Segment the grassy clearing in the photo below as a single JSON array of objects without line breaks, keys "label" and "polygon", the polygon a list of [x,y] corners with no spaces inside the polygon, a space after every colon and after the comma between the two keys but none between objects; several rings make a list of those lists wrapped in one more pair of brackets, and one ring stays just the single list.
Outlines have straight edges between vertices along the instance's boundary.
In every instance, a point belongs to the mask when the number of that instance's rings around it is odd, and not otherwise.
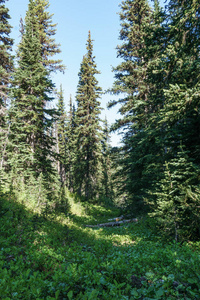
[{"label": "grassy clearing", "polygon": [[109,218],[118,216],[120,212],[115,208],[107,208],[97,205],[76,203],[70,198],[71,210],[68,215],[62,214],[52,215],[45,217],[35,213],[5,196],[0,202],[0,227],[1,231],[0,240],[0,299],[4,300],[15,299],[63,299],[75,299],[86,300],[104,299],[108,300],[137,299],[200,299],[200,243],[186,243],[182,245],[171,242],[164,242],[155,232],[152,224],[148,220],[140,219],[137,224],[129,224],[124,226],[111,228],[86,228],[85,225],[107,222]]}]

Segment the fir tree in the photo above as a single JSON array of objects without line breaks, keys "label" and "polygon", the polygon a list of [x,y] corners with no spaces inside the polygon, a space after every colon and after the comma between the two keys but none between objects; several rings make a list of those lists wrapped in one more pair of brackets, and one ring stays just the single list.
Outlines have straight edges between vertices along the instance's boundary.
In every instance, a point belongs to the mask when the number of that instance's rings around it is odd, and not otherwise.
[{"label": "fir tree", "polygon": [[99,114],[101,109],[99,100],[101,93],[101,89],[98,85],[98,82],[95,75],[99,73],[96,68],[93,53],[93,46],[90,33],[90,31],[87,42],[87,53],[83,58],[80,69],[76,100],[77,100],[76,123],[75,133],[76,139],[76,152],[75,171],[76,189],[80,194],[84,191],[85,198],[90,199],[94,197],[98,190],[100,179],[100,163],[102,154],[101,153],[101,131]]},{"label": "fir tree", "polygon": [[[1,25],[0,40],[1,38],[0,47],[0,60],[1,64],[0,73],[0,112],[3,110],[2,106],[5,106],[5,101],[8,95],[7,89],[10,82],[10,78],[13,67],[13,62],[12,57],[10,52],[12,48],[13,42],[13,40],[9,37],[11,30],[11,26],[9,22],[10,17],[7,9],[4,4],[6,0],[1,0],[0,3],[0,21]],[[2,120],[2,118],[1,119],[0,123]],[[2,112],[1,115],[2,116]]]},{"label": "fir tree", "polygon": [[8,89],[13,68],[13,59],[11,53],[13,41],[10,37],[11,27],[9,23],[10,16],[8,10],[5,6],[5,0],[0,0],[0,22],[1,26],[0,37],[0,154],[1,152],[0,159],[0,168],[2,169],[4,163],[5,157],[5,153],[9,128],[6,127],[5,119],[6,111],[6,101],[8,97]]},{"label": "fir tree", "polygon": [[[125,169],[127,172],[127,188],[129,192],[128,203],[132,211],[139,211],[149,209],[146,204],[150,197],[149,190],[152,192],[155,182],[159,181],[163,175],[163,164],[166,158],[165,131],[165,127],[159,125],[160,117],[160,111],[163,107],[165,103],[164,89],[167,85],[166,66],[166,59],[163,58],[165,54],[167,43],[168,26],[166,23],[166,13],[161,9],[157,0],[154,0],[154,9],[151,13],[151,21],[148,25],[144,23],[144,40],[143,53],[146,70],[146,76],[141,80],[144,87],[146,86],[146,104],[143,113],[146,119],[144,123],[138,131],[137,128],[137,124],[133,124],[124,138],[126,155],[125,158]],[[138,115],[140,119],[141,114]]]},{"label": "fir tree", "polygon": [[[164,164],[164,171],[168,166],[169,172],[174,179],[169,190],[169,184],[167,180],[167,174],[165,171],[162,182],[162,191],[167,191],[171,194],[171,199],[158,195],[156,202],[157,207],[160,211],[159,221],[162,222],[171,216],[171,210],[175,210],[175,214],[178,218],[174,224],[178,224],[179,230],[176,226],[176,232],[180,231],[182,235],[191,235],[193,237],[199,235],[199,221],[197,217],[199,193],[199,176],[200,150],[199,144],[200,132],[200,125],[199,106],[200,102],[199,85],[199,68],[200,64],[199,55],[199,38],[200,28],[199,13],[200,15],[199,4],[195,1],[182,1],[170,0],[168,8],[169,13],[168,24],[168,41],[166,49],[164,53],[165,57],[165,62],[162,66],[166,73],[165,88],[163,93],[165,98],[164,105],[159,113],[158,124],[164,134],[164,141],[166,156],[166,164]],[[168,200],[171,204],[171,208],[166,206]],[[185,150],[180,153],[180,145]],[[187,234],[183,233],[183,228],[187,229]],[[168,209],[164,210],[165,206]]]},{"label": "fir tree", "polygon": [[122,116],[122,119],[118,120],[114,128],[119,128],[128,125],[134,124],[135,127],[139,129],[144,126],[146,121],[145,112],[147,112],[147,104],[148,86],[145,86],[144,81],[146,78],[146,69],[145,54],[147,50],[145,43],[145,40],[147,33],[146,29],[151,21],[151,11],[146,0],[127,0],[122,2],[120,15],[121,25],[120,38],[123,42],[123,45],[117,47],[117,56],[124,60],[123,62],[114,69],[116,79],[111,92],[115,94],[123,93],[124,98],[109,103],[109,108],[118,103],[122,106],[118,109]]},{"label": "fir tree", "polygon": [[105,118],[104,125],[103,133],[102,146],[103,162],[103,166],[102,171],[103,169],[102,184],[102,195],[106,197],[108,199],[112,199],[113,197],[112,174],[112,168],[111,149],[109,131],[110,131],[109,128],[107,118]]},{"label": "fir tree", "polygon": [[200,220],[199,216],[200,194],[200,169],[188,156],[187,152],[180,148],[180,152],[177,153],[177,157],[172,159],[165,163],[164,178],[157,184],[156,191],[157,200],[156,205],[153,209],[155,211],[150,214],[155,218],[156,217],[165,232],[172,234],[176,241],[179,241],[186,237],[189,238],[194,238],[200,235],[200,231],[199,224]]},{"label": "fir tree", "polygon": [[50,72],[53,71],[60,71],[64,72],[65,68],[65,66],[63,65],[61,60],[53,58],[54,56],[55,55],[60,53],[61,52],[60,48],[60,44],[57,44],[54,37],[56,33],[56,24],[53,24],[52,19],[53,15],[48,12],[48,9],[50,5],[48,0],[34,0],[34,7],[33,7],[35,15],[37,20],[38,26],[38,30],[41,47],[41,55],[43,59],[43,64]]},{"label": "fir tree", "polygon": [[14,77],[13,82],[14,87],[12,93],[12,102],[10,110],[11,130],[10,139],[12,152],[10,154],[10,164],[18,173],[25,174],[29,177],[32,172],[36,177],[42,172],[45,179],[52,172],[51,153],[53,141],[49,134],[49,129],[52,125],[53,120],[56,110],[47,108],[47,104],[52,100],[51,95],[54,86],[49,78],[49,74],[43,64],[43,59],[41,55],[41,46],[38,31],[37,19],[34,13],[34,1],[30,0],[28,10],[26,16],[26,21],[23,36],[18,51],[18,66],[13,76]]},{"label": "fir tree", "polygon": [[72,98],[71,94],[70,96],[69,107],[68,117],[67,115],[66,134],[67,145],[66,154],[66,169],[67,185],[68,189],[72,192],[74,191],[74,172],[75,156],[76,148],[75,131],[76,127],[75,118],[76,112],[75,105],[73,105]]},{"label": "fir tree", "polygon": [[123,155],[123,171],[126,178],[126,184],[122,183],[123,191],[128,190],[129,194],[129,199],[132,204],[140,209],[143,204],[144,193],[143,189],[143,185],[147,180],[143,178],[143,172],[146,162],[142,156],[148,154],[148,143],[150,143],[147,132],[149,118],[152,108],[149,102],[149,84],[147,81],[149,56],[147,55],[148,51],[148,47],[146,41],[149,33],[148,30],[153,20],[153,15],[148,3],[144,0],[128,0],[122,2],[120,15],[121,25],[120,38],[123,42],[122,45],[117,47],[119,57],[123,59],[122,63],[114,69],[115,73],[115,81],[111,92],[115,94],[122,93],[122,98],[109,104],[110,107],[117,104],[121,106],[119,110],[122,116],[113,127],[113,129],[124,128],[125,132],[123,139],[124,144]]},{"label": "fir tree", "polygon": [[161,113],[162,124],[168,124],[168,130],[167,134],[169,143],[167,148],[172,148],[175,154],[177,152],[180,144],[185,145],[187,150],[191,153],[191,157],[195,157],[197,163],[200,164],[200,149],[199,145],[200,131],[200,118],[199,114],[200,96],[200,80],[199,76],[200,68],[199,36],[200,32],[200,15],[199,4],[195,1],[176,1],[174,0],[169,2],[170,19],[169,40],[170,41],[166,50],[166,56],[169,57],[167,66],[168,78],[168,85],[165,89],[166,104]]},{"label": "fir tree", "polygon": [[66,181],[66,151],[67,146],[66,135],[66,115],[64,103],[64,99],[62,86],[60,86],[60,91],[58,95],[59,95],[58,102],[58,112],[59,116],[57,122],[56,121],[57,129],[57,144],[59,157],[58,162],[58,172],[60,176],[61,183],[64,184]]}]

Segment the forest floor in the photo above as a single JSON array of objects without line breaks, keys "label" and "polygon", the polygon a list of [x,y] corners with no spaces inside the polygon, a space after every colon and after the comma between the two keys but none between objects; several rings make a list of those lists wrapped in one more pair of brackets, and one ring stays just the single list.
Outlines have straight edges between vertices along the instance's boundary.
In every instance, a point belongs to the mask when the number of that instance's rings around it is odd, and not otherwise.
[{"label": "forest floor", "polygon": [[146,218],[140,218],[137,223],[130,223],[117,227],[89,228],[84,225],[108,222],[108,219],[119,216],[121,212],[116,208],[97,205],[76,203],[71,200],[71,207],[67,214],[63,213],[46,217],[37,214],[26,207],[6,197],[1,197],[0,203],[0,300],[21,299],[27,300],[56,299],[70,299],[91,300],[100,299],[111,300],[134,299],[200,299],[200,242],[189,242],[182,244],[166,241],[156,233],[152,223]]}]

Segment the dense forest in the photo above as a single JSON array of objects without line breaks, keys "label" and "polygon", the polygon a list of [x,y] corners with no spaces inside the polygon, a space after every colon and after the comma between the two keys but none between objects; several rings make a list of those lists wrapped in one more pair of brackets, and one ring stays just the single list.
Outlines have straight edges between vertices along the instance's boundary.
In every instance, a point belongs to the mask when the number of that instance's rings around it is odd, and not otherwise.
[{"label": "dense forest", "polygon": [[[56,26],[50,13],[48,0],[29,0],[25,18],[20,20],[20,42],[14,55],[9,12],[6,6],[6,0],[0,0],[0,62],[0,220],[1,224],[0,253],[1,260],[0,299],[195,299],[200,299],[199,279],[200,195],[200,5],[198,0],[169,0],[164,10],[156,0],[152,8],[146,0],[123,0],[120,6],[120,30],[116,56],[120,58],[120,64],[113,69],[114,79],[113,86],[106,92],[117,98],[107,103],[110,109],[116,105],[119,109],[120,117],[113,125],[101,119],[101,97],[103,92],[97,80],[99,72],[93,52],[93,40],[89,30],[84,57],[80,63],[76,99],[64,99],[62,82],[57,90],[51,76],[56,72],[65,72],[64,62],[54,57],[61,52],[60,46],[56,41]],[[98,224],[108,222],[108,218],[114,218],[114,223],[119,222],[118,217],[129,219],[137,217],[137,223],[100,229]],[[123,133],[121,147],[111,147],[110,132],[119,130]],[[85,228],[90,224],[98,228]],[[69,101],[69,112],[65,107]]]}]

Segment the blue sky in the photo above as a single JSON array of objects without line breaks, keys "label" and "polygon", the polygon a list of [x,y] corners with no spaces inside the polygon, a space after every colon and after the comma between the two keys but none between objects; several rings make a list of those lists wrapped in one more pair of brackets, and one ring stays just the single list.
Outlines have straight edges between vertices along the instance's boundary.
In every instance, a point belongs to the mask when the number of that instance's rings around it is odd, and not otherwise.
[{"label": "blue sky", "polygon": [[[53,23],[57,23],[57,32],[55,38],[57,43],[61,43],[61,53],[58,58],[62,59],[67,68],[64,75],[58,73],[53,76],[53,81],[59,89],[61,83],[64,90],[66,109],[68,109],[70,94],[75,102],[76,91],[78,80],[78,74],[83,56],[86,52],[86,42],[88,35],[90,29],[94,47],[94,54],[97,67],[101,74],[96,76],[103,90],[106,90],[112,86],[114,79],[113,77],[112,66],[117,66],[120,61],[116,57],[116,47],[120,42],[118,38],[119,36],[120,24],[118,12],[120,11],[119,5],[121,0],[60,0],[49,0],[50,5],[49,12],[53,14]],[[19,23],[20,17],[24,18],[28,5],[28,0],[10,0],[5,3],[10,11],[11,18],[10,22],[13,27],[11,36],[15,39],[15,44],[19,43]],[[109,124],[113,123],[115,119],[120,117],[117,113],[117,107],[107,110],[106,106],[108,102],[112,97],[108,94],[102,96],[101,105],[104,109],[102,116],[103,119],[106,114]],[[116,134],[112,134],[111,141],[113,146],[118,145],[120,137]]]}]

